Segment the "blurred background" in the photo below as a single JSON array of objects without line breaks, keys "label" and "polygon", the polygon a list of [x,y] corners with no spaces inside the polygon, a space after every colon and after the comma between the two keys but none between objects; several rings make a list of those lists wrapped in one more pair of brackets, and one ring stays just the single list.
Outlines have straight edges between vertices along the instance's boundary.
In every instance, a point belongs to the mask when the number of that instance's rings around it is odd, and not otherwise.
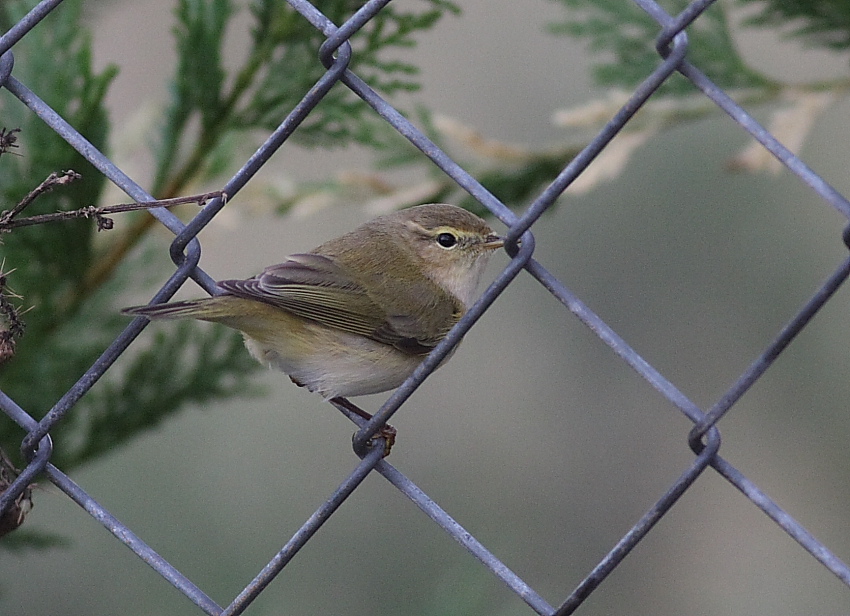
[{"label": "blurred background", "polygon": [[[688,421],[527,275],[521,275],[470,333],[450,364],[432,375],[392,420],[400,433],[390,461],[551,603],[557,606],[689,465]],[[790,173],[731,173],[728,162],[749,144],[745,134],[726,116],[714,115],[652,136],[613,180],[566,197],[534,226],[538,259],[692,400],[706,409],[722,395],[844,258],[841,217]],[[221,605],[229,603],[358,463],[349,446],[353,426],[334,409],[274,372],[257,377],[262,394],[189,408],[129,444],[71,474],[76,482]],[[577,612],[585,615],[846,614],[850,591],[710,469]],[[365,482],[250,608],[248,614],[420,614],[424,615],[525,614],[531,610],[376,474]],[[847,315],[850,296],[844,288],[720,424],[723,455],[843,559],[850,560],[850,436]],[[423,90],[404,97],[463,123],[494,139],[540,149],[562,139],[552,114],[606,97],[591,79],[589,55],[581,42],[547,33],[547,24],[564,19],[564,6],[552,2],[463,0],[461,15],[446,18],[404,54],[422,68]],[[0,563],[0,613],[11,616],[193,615],[201,612],[61,493],[49,485],[38,491],[26,525],[64,535],[66,547],[4,554]],[[94,33],[95,64],[116,63],[121,70],[107,98],[116,132],[117,161],[144,178],[146,112],[167,98],[166,78],[174,63],[171,0],[87,2]],[[375,215],[364,204],[303,208],[285,218],[250,212],[250,185],[202,235],[202,268],[216,279],[248,276],[294,252],[303,251]],[[776,32],[748,33],[735,40],[750,65],[789,84],[847,77],[846,56],[808,49]],[[802,150],[803,159],[838,190],[848,195],[849,104],[843,99],[818,118]],[[369,159],[357,148],[331,152],[283,146],[257,182],[321,181],[345,171],[367,172]],[[164,247],[149,273],[158,286],[172,271]],[[359,399],[364,408],[375,411],[386,396]],[[492,260],[491,277],[508,261],[501,253]],[[189,284],[184,296],[201,294]]]}]

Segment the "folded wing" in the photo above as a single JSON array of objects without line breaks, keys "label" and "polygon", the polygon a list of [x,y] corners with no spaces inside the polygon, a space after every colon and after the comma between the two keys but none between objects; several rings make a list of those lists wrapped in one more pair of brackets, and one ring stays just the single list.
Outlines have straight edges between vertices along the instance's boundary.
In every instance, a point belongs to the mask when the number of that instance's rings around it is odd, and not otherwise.
[{"label": "folded wing", "polygon": [[[246,280],[227,280],[218,283],[221,288],[231,294],[268,303],[297,315],[346,332],[370,338],[412,354],[427,354],[445,335],[464,312],[460,302],[448,302],[448,307],[441,312],[429,306],[421,307],[403,296],[417,291],[403,281],[384,281],[390,288],[390,300],[383,299],[384,308],[375,302],[366,288],[343,267],[330,257],[314,254],[293,254],[286,262],[269,267],[257,276]],[[407,311],[402,306],[415,306],[419,313]]]}]

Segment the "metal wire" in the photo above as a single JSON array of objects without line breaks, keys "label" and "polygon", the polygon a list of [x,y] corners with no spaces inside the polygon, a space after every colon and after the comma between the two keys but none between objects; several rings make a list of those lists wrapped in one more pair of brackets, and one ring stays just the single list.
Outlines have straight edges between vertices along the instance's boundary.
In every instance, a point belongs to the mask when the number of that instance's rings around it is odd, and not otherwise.
[{"label": "metal wire", "polygon": [[[509,226],[507,246],[511,261],[476,303],[412,375],[367,422],[340,407],[360,427],[353,444],[362,460],[320,507],[227,607],[221,607],[49,461],[53,449],[49,434],[130,345],[148,323],[144,318],[135,319],[39,422],[0,390],[0,409],[28,432],[21,445],[29,464],[0,497],[0,513],[10,507],[36,475],[44,475],[175,588],[184,594],[206,615],[241,615],[372,471],[381,475],[486,567],[537,614],[565,616],[574,612],[604,581],[709,467],[730,483],[845,585],[850,586],[850,568],[738,470],[719,455],[721,440],[717,423],[765,372],[850,276],[850,257],[840,264],[764,351],[705,413],[533,257],[536,243],[530,229],[576,177],[599,155],[648,99],[675,72],[682,74],[819,196],[844,216],[850,219],[850,203],[755,120],[688,60],[687,26],[697,21],[714,0],[697,0],[673,17],[651,0],[632,0],[660,24],[656,45],[660,55],[658,65],[606,125],[537,197],[520,217],[514,214],[348,67],[353,53],[348,39],[384,9],[390,0],[369,0],[345,24],[335,25],[307,0],[288,0],[289,4],[327,38],[315,54],[328,70],[223,189],[229,198],[242,189],[336,84],[350,89],[454,181]],[[695,455],[694,460],[557,608],[553,607],[409,479],[382,458],[383,447],[375,435],[517,276],[525,270],[606,345],[694,424],[686,440]],[[62,2],[44,0],[0,38],[0,85],[25,105],[123,191],[138,201],[152,200],[150,195],[13,75],[13,46]],[[214,293],[214,280],[198,268],[201,247],[196,235],[225,207],[224,198],[209,202],[188,225],[162,208],[151,212],[176,236],[170,254],[178,268],[154,297],[155,302],[167,301],[190,277]]]}]

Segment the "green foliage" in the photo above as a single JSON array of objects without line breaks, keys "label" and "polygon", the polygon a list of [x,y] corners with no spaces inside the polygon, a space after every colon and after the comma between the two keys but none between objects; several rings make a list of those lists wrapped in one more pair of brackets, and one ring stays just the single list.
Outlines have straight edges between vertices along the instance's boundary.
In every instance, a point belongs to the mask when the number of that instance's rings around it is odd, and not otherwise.
[{"label": "green foliage", "polygon": [[175,322],[157,325],[152,336],[145,338],[146,347],[139,353],[136,347],[127,352],[131,357],[129,362],[122,362],[123,372],[113,374],[86,396],[84,405],[65,420],[61,428],[73,436],[58,449],[51,461],[63,468],[76,465],[96,457],[131,439],[142,431],[150,429],[191,403],[198,404],[252,392],[250,376],[258,365],[246,352],[239,334],[221,327],[203,327],[194,322]]},{"label": "green foliage", "polygon": [[[7,270],[15,270],[8,278],[10,287],[23,298],[23,305],[34,307],[26,315],[26,331],[13,359],[0,367],[0,386],[20,404],[35,414],[48,410],[60,392],[66,390],[102,350],[102,335],[82,336],[70,325],[81,306],[80,289],[84,286],[86,273],[95,260],[94,229],[90,221],[76,220],[62,224],[29,227],[1,236],[0,256]],[[79,29],[81,14],[80,2],[68,2],[62,11],[47,18],[43,26],[30,32],[19,50],[39,50],[34,54],[17,53],[14,75],[84,133],[95,146],[103,149],[109,126],[102,99],[117,69],[110,67],[98,74],[92,69],[90,37]],[[74,169],[83,175],[83,179],[63,189],[43,195],[26,210],[29,215],[76,208],[97,202],[105,181],[101,175],[40,120],[6,92],[0,104],[2,123],[8,127],[20,127],[18,155],[4,155],[0,161],[0,197],[3,210],[11,207],[54,170]],[[14,0],[0,5],[1,22],[8,26],[24,14],[29,4]],[[8,422],[0,423],[0,443],[9,442]],[[85,329],[103,330],[91,324]]]},{"label": "green foliage", "polygon": [[[598,85],[628,90],[640,84],[662,61],[654,45],[662,27],[631,0],[556,0],[565,8],[565,19],[549,26],[550,32],[584,39],[598,58],[594,71]],[[520,207],[536,196],[586,144],[583,137],[537,150],[528,149],[519,155],[502,157],[491,152],[478,157],[451,151],[452,129],[445,133],[435,128],[428,110],[417,109],[416,123],[433,141],[502,201],[513,207]],[[786,86],[753,70],[738,53],[731,29],[740,17],[729,3],[717,2],[687,27],[689,44],[688,59],[720,86],[731,91],[739,101],[751,107],[773,105],[786,94]],[[795,34],[808,37],[809,42],[841,50],[850,38],[850,4],[844,0],[738,0],[742,3],[758,4],[762,11],[743,25],[786,26],[793,25]],[[675,73],[662,87],[653,101],[660,104],[643,109],[636,120],[629,124],[627,131],[656,130],[698,120],[718,111],[715,106],[694,104],[694,99],[682,96],[695,93],[688,80]],[[454,202],[484,215],[481,206],[441,173],[431,167],[427,192],[416,191],[420,199]],[[390,145],[377,163],[384,168],[406,165],[422,165],[421,153],[407,143]],[[602,126],[598,113],[585,114],[586,127],[573,123],[572,127],[592,134]],[[662,0],[662,6],[674,16],[689,4],[688,0]],[[846,89],[846,82],[812,84],[812,90],[819,92],[833,88],[839,91]],[[405,188],[399,191],[399,203],[406,204]],[[613,105],[606,101],[596,101],[597,105]],[[611,106],[611,116],[618,106]]]},{"label": "green foliage", "polygon": [[760,10],[757,15],[748,20],[747,24],[773,27],[791,25],[793,35],[804,38],[813,46],[821,46],[838,51],[850,49],[850,4],[845,0],[739,0],[742,4],[756,5]]},{"label": "green foliage", "polygon": [[[176,12],[177,24],[174,31],[177,42],[178,65],[159,145],[155,188],[158,196],[169,196],[190,177],[205,173],[210,150],[219,146],[228,135],[259,129],[265,132],[273,130],[326,71],[316,55],[325,37],[287,4],[276,0],[254,0],[249,7],[252,24],[251,44],[238,68],[230,69],[223,64],[222,44],[234,9],[231,0],[179,0]],[[414,79],[418,69],[409,63],[384,58],[388,49],[413,47],[416,33],[430,28],[447,12],[457,12],[455,5],[441,0],[430,0],[417,11],[406,12],[389,5],[353,37],[351,43],[355,51],[349,68],[373,87],[387,95],[419,88]],[[361,100],[344,88],[335,88],[326,96],[294,135],[294,141],[303,145],[338,147],[355,142],[374,147],[381,146],[379,121]],[[352,15],[354,6],[347,0],[327,0],[318,6],[333,23],[341,23]],[[198,133],[195,140],[187,138],[192,130]],[[199,129],[191,120],[198,119]]]},{"label": "green foliage", "polygon": [[[595,65],[595,77],[600,85],[634,87],[648,76],[661,62],[654,43],[661,29],[658,23],[634,3],[621,0],[556,0],[564,4],[569,16],[565,21],[551,25],[552,32],[586,39],[592,51],[605,57]],[[688,59],[706,73],[720,86],[726,88],[763,87],[771,85],[770,80],[749,68],[738,55],[729,30],[730,21],[723,3],[716,3],[687,28],[689,40]],[[665,94],[688,94],[693,92],[693,86],[683,78],[675,76],[663,85],[660,91]],[[660,3],[671,15],[677,14],[689,4],[688,0],[667,0]]]},{"label": "green foliage", "polygon": [[[521,207],[536,195],[542,186],[549,184],[582,148],[569,145],[531,152],[522,160],[484,166],[477,161],[452,150],[451,145],[434,123],[433,113],[420,105],[415,110],[415,121],[419,129],[442,150],[448,152],[456,162],[475,176],[476,180],[501,201],[512,207]],[[428,201],[453,203],[483,217],[491,216],[490,212],[440,170],[429,164],[427,168],[433,189],[427,197]],[[422,153],[406,141],[390,139],[390,133],[395,134],[394,129],[385,123],[377,129],[388,133],[387,146],[376,161],[376,167],[386,169],[423,164]]]},{"label": "green foliage", "polygon": [[[317,56],[323,37],[302,17],[279,0],[253,0],[249,6],[253,34],[241,63],[224,58],[223,43],[239,9],[231,0],[176,0],[174,32],[178,62],[155,151],[156,177],[152,192],[158,196],[175,195],[206,174],[232,171],[226,149],[251,131],[272,131],[325,71]],[[97,236],[92,220],[76,220],[17,229],[0,237],[0,256],[10,289],[22,297],[12,303],[31,309],[22,316],[27,326],[13,357],[0,365],[0,389],[36,418],[46,413],[79,378],[129,322],[116,305],[125,291],[150,286],[150,251],[132,251],[151,227],[146,214],[119,220],[115,230]],[[252,392],[251,376],[259,366],[247,355],[238,332],[183,323],[158,325],[153,336],[138,341],[51,432],[56,447],[52,461],[66,470],[93,459],[153,427],[186,406]],[[111,65],[99,73],[93,70],[91,42],[82,10],[83,0],[67,0],[15,46],[15,75],[104,152],[110,129],[103,98],[118,69]],[[0,127],[19,128],[17,149],[0,157],[0,211],[10,209],[54,170],[75,169],[83,179],[41,196],[25,210],[27,215],[73,209],[98,203],[105,178],[6,91],[0,95]],[[385,57],[388,50],[412,47],[418,33],[431,27],[444,13],[458,10],[445,0],[430,0],[410,10],[389,8],[351,40],[356,52],[351,68],[385,95],[416,89],[416,66]],[[362,102],[340,87],[324,100],[297,134],[298,142],[315,146],[341,146],[354,142],[377,146],[388,136]],[[0,4],[0,28],[5,31],[27,13],[36,0],[8,0]],[[0,413],[0,446],[15,458],[23,431]],[[338,24],[347,19],[356,7],[347,0],[323,1],[319,9]],[[30,546],[56,544],[52,537],[23,541]],[[119,231],[130,218],[130,230]]]},{"label": "green foliage", "polygon": [[[33,56],[33,62],[18,62],[13,73],[61,115],[81,130],[99,148],[105,143],[108,124],[102,101],[109,84],[117,72],[111,67],[96,75],[91,66],[90,37],[81,34],[76,26],[80,11],[79,1],[68,5],[62,19],[50,19],[47,26],[31,32],[26,41],[30,47],[41,49],[42,53]],[[83,174],[83,179],[60,193],[50,193],[38,200],[27,212],[33,214],[62,210],[80,203],[86,204],[96,201],[104,183],[102,176],[39,119],[7,94],[2,107],[2,121],[6,127],[19,127],[20,156],[5,156],[0,167],[0,193],[4,202],[11,205],[30,191],[53,171],[71,168]],[[3,236],[4,253],[20,252],[28,257],[16,263],[19,292],[34,291],[30,285],[39,286],[39,301],[51,308],[65,299],[82,277],[92,258],[93,227],[85,221],[76,221],[63,226],[36,227],[25,232]],[[11,1],[1,6],[4,21],[8,22],[23,14],[24,2]]]}]

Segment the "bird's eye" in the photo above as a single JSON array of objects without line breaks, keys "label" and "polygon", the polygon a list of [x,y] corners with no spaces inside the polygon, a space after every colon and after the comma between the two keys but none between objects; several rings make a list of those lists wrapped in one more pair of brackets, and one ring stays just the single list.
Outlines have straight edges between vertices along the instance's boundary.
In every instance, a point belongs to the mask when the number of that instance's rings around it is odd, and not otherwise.
[{"label": "bird's eye", "polygon": [[451,233],[443,232],[438,235],[436,239],[438,244],[443,248],[448,249],[454,247],[457,243],[457,237]]}]

